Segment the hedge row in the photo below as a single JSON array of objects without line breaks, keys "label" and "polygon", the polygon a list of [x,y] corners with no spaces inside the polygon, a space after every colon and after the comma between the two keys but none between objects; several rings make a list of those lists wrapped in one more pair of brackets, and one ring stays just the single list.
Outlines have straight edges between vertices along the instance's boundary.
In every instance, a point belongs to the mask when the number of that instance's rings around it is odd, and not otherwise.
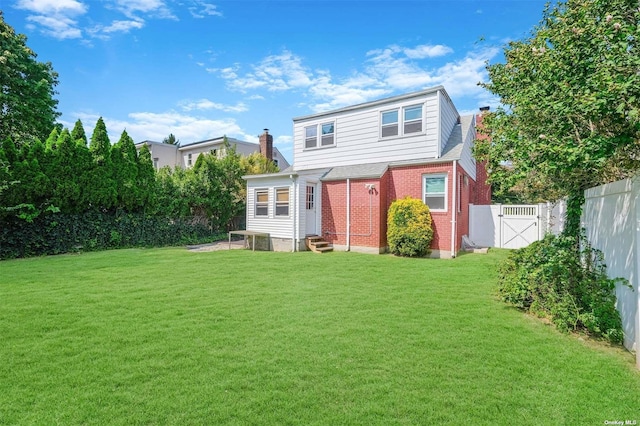
[{"label": "hedge row", "polygon": [[42,215],[30,222],[13,217],[6,217],[0,220],[0,259],[4,259],[84,251],[92,251],[116,248],[147,246],[163,246],[209,242],[221,235],[220,230],[213,226],[210,220],[199,218],[187,218],[175,219],[147,216],[143,214],[113,214],[97,212],[86,212],[78,215],[60,214],[50,214]]}]

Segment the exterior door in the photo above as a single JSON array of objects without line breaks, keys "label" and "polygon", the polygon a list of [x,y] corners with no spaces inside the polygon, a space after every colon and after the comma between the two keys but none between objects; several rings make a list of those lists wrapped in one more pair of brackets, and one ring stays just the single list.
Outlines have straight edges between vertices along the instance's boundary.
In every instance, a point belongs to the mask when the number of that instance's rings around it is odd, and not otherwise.
[{"label": "exterior door", "polygon": [[306,186],[306,235],[317,235],[316,222],[317,222],[316,213],[317,198],[316,184],[311,184],[311,183]]}]

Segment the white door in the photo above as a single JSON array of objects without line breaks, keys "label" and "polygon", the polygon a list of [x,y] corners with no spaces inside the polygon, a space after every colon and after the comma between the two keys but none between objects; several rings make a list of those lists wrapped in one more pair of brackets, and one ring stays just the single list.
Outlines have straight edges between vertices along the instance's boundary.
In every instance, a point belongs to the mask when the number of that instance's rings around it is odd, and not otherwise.
[{"label": "white door", "polygon": [[317,203],[316,196],[316,184],[308,184],[306,187],[306,235],[317,235],[316,222],[316,207]]},{"label": "white door", "polygon": [[500,247],[516,249],[527,246],[533,242],[539,240],[541,236],[540,231],[539,206],[535,205],[523,205],[515,206],[502,206],[501,219],[501,242]]}]

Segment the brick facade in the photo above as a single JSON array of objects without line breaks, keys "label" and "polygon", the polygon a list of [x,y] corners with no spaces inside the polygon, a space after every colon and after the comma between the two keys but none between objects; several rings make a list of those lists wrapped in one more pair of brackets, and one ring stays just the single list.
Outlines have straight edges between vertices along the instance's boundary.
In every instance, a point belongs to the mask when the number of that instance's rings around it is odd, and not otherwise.
[{"label": "brick facade", "polygon": [[[423,175],[442,173],[447,175],[447,208],[445,212],[431,212],[434,235],[431,248],[446,254],[451,252],[451,234],[453,213],[456,218],[455,254],[461,249],[463,235],[469,235],[469,202],[477,198],[476,183],[460,165],[456,164],[456,204],[452,210],[452,200],[454,178],[453,163],[419,165],[391,168],[380,179],[353,179],[349,181],[351,202],[350,221],[351,225],[349,246],[354,247],[378,249],[383,252],[387,247],[386,234],[387,211],[394,200],[409,196],[414,198],[423,199]],[[338,246],[347,246],[347,180],[322,182],[322,236],[329,242]],[[375,185],[372,189],[368,189],[367,185]]]}]

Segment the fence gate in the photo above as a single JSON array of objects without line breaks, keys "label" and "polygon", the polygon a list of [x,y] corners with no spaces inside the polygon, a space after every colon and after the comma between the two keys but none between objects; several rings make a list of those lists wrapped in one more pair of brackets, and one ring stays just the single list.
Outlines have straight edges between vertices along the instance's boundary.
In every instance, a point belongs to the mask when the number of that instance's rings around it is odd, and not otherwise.
[{"label": "fence gate", "polygon": [[540,205],[502,205],[500,211],[500,243],[499,247],[514,249],[524,247],[541,238],[540,221]]}]

